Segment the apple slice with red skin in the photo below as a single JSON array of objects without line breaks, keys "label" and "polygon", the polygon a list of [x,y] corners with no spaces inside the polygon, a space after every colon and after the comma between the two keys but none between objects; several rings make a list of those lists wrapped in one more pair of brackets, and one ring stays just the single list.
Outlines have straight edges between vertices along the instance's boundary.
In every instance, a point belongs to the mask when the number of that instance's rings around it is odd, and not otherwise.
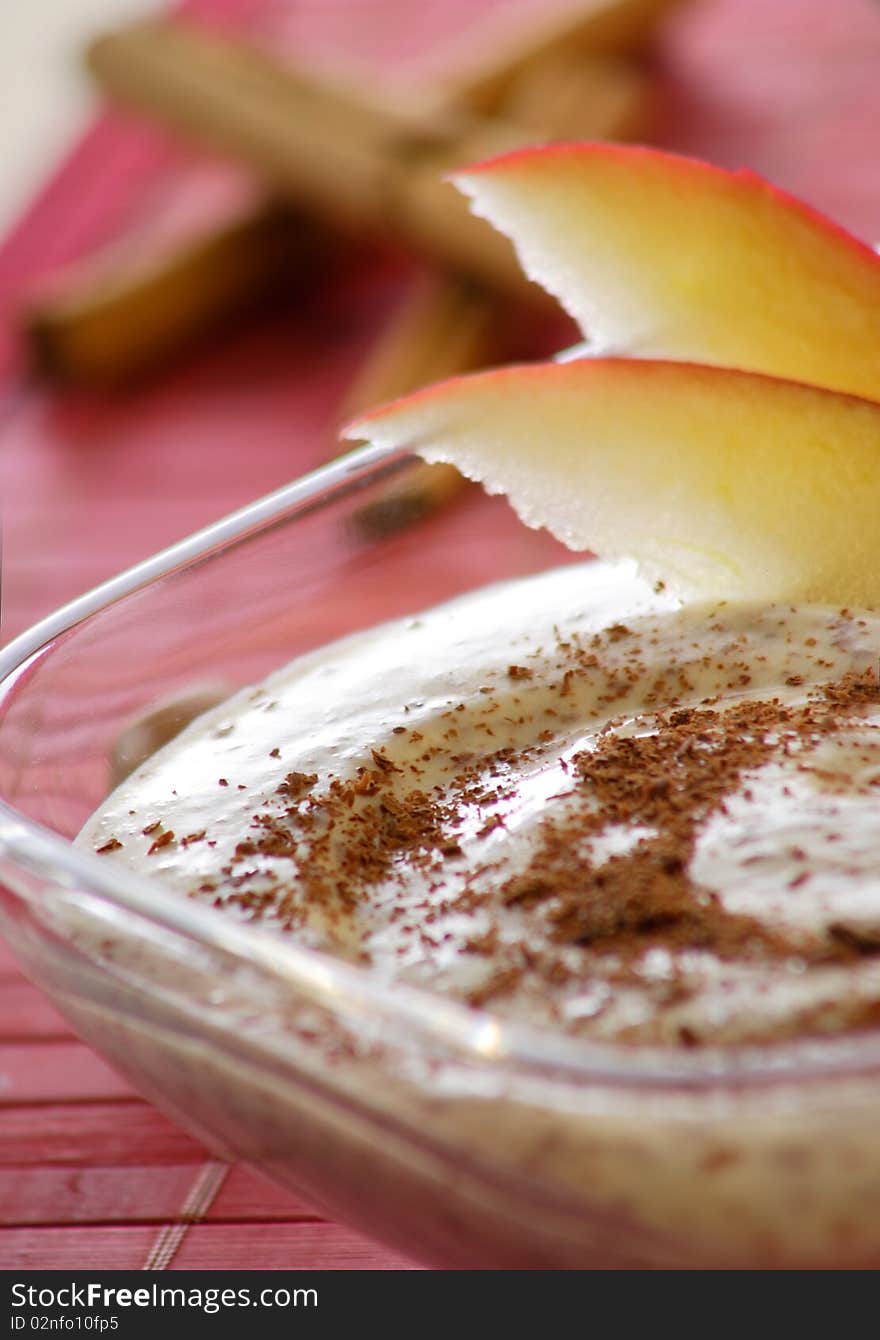
[{"label": "apple slice with red skin", "polygon": [[555,295],[580,325],[596,353],[688,360],[753,370],[880,400],[880,256],[812,209],[748,171],[732,172],[661,151],[623,145],[583,144],[527,148],[454,174],[453,180],[471,199],[473,209],[513,239],[527,274]]},{"label": "apple slice with red skin", "polygon": [[683,595],[770,600],[806,599],[836,605],[880,602],[880,404],[794,382],[741,371],[665,361],[601,358],[505,368],[446,381],[361,416],[345,428],[346,436],[416,452],[429,461],[448,461],[492,492],[504,492],[527,525],[545,527],[572,549],[636,557],[650,577],[662,578]]}]

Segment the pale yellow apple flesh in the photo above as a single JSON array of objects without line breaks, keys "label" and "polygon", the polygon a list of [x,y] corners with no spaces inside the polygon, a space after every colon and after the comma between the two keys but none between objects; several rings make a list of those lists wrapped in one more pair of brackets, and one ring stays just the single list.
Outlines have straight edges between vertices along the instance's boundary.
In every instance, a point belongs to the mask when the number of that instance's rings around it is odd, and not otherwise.
[{"label": "pale yellow apple flesh", "polygon": [[569,363],[518,366],[452,380],[392,403],[349,424],[345,435],[390,447],[411,449],[431,461],[448,461],[493,492],[504,492],[527,525],[545,527],[572,549],[636,557],[648,573],[671,584],[686,597],[711,596],[765,600],[803,599],[846,605],[880,603],[880,404],[765,376],[693,364],[627,359],[588,359]]},{"label": "pale yellow apple flesh", "polygon": [[525,149],[457,174],[453,179],[471,198],[473,210],[513,238],[527,274],[559,298],[599,353],[688,360],[753,370],[880,400],[880,258],[869,248],[814,211],[749,172],[731,172],[656,150],[617,145],[573,145]]}]

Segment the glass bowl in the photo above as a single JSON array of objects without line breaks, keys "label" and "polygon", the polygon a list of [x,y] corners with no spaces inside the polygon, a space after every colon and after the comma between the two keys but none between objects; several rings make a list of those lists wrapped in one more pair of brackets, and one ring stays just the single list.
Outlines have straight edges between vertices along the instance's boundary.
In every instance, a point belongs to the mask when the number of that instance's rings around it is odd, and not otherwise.
[{"label": "glass bowl", "polygon": [[363,537],[364,507],[410,459],[366,447],[195,535],[61,610],[0,653],[0,926],[28,971],[78,1031],[146,1096],[224,1157],[246,1160],[328,1213],[432,1265],[454,1267],[878,1266],[880,1257],[880,1035],[868,1033],[819,1041],[689,1052],[592,1044],[515,1024],[416,989],[381,983],[368,972],[254,927],[243,926],[71,845],[74,835],[107,793],[114,746],[126,724],[156,701],[205,681],[246,684],[304,651],[383,618],[395,617],[495,579],[539,570],[565,558],[546,537],[520,527],[501,501],[476,496],[414,531],[371,542]]}]

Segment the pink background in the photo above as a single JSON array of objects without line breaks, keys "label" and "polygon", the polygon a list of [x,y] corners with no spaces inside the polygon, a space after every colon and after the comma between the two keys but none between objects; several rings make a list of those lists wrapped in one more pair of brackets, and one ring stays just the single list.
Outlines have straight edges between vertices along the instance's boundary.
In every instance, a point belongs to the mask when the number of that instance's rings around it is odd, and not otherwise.
[{"label": "pink background", "polygon": [[[3,512],[3,640],[7,640],[51,609],[147,554],[317,464],[331,448],[338,403],[373,333],[404,282],[404,270],[385,260],[364,272],[328,275],[321,297],[253,324],[126,398],[51,394],[31,380],[16,341],[16,315],[26,295],[63,263],[99,243],[138,228],[179,230],[253,188],[243,175],[170,146],[144,126],[115,114],[103,117],[86,136],[0,250],[0,496]],[[409,1263],[340,1226],[323,1222],[302,1205],[239,1167],[220,1177],[201,1149],[143,1102],[81,1043],[19,973],[10,955],[0,945],[0,1268],[143,1267],[169,1239],[176,1245],[171,1267],[231,1267],[259,1262],[268,1268],[406,1268]],[[880,78],[880,11],[868,0],[704,0],[684,7],[665,30],[658,58],[660,91],[654,139],[729,166],[748,165],[828,212],[868,241],[880,240]],[[339,60],[404,77],[449,61],[450,40],[485,7],[513,22],[533,1],[410,0],[206,0],[188,5],[216,22],[244,26],[302,57]],[[175,1235],[200,1178],[216,1187],[198,1222]],[[468,543],[467,499],[454,535],[458,562]]]}]

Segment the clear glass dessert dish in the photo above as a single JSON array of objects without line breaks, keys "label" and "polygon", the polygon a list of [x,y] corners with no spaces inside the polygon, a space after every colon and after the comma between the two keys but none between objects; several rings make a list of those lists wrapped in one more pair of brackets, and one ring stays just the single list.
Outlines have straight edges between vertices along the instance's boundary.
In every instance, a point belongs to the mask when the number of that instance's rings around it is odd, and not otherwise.
[{"label": "clear glass dessert dish", "polygon": [[[0,652],[0,925],[25,967],[77,1030],[145,1095],[223,1156],[246,1160],[326,1211],[434,1266],[471,1267],[877,1266],[880,1253],[880,1033],[697,1051],[587,1043],[396,983],[251,925],[241,925],[72,844],[79,829],[109,792],[113,753],[123,728],[152,704],[203,683],[249,684],[304,651],[380,620],[402,615],[504,576],[521,576],[564,560],[547,539],[504,517],[505,503],[480,497],[406,535],[366,542],[363,509],[409,459],[365,448],[176,546],[62,610]],[[489,513],[485,547],[460,545],[461,527],[478,536]]]}]

